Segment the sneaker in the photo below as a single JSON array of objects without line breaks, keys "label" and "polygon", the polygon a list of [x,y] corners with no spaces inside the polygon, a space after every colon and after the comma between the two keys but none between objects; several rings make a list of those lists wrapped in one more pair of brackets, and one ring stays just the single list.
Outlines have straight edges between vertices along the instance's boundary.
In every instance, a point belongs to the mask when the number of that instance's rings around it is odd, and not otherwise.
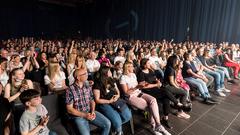
[{"label": "sneaker", "polygon": [[177,117],[185,119],[189,119],[190,117],[190,115],[189,115],[184,112],[180,112],[177,116]]},{"label": "sneaker", "polygon": [[224,88],[222,88],[223,91],[229,93],[231,92],[231,90]]},{"label": "sneaker", "polygon": [[217,103],[218,102],[211,101],[210,99],[206,98],[205,98],[203,102],[204,103],[208,105],[213,105]]},{"label": "sneaker", "polygon": [[161,125],[157,127],[156,126],[155,131],[165,134],[163,135],[172,135]]},{"label": "sneaker", "polygon": [[211,100],[209,101],[216,103],[214,104],[219,104],[219,101],[216,100],[212,98],[208,98],[208,100]]},{"label": "sneaker", "polygon": [[154,131],[154,135],[164,135],[162,133],[154,130],[153,133]]},{"label": "sneaker", "polygon": [[229,80],[226,82],[233,84],[237,83],[232,79],[230,80]]},{"label": "sneaker", "polygon": [[226,97],[226,95],[222,92],[217,92],[217,94],[221,97]]},{"label": "sneaker", "polygon": [[188,104],[183,106],[182,109],[184,112],[190,112],[192,109],[192,103],[188,103]]}]

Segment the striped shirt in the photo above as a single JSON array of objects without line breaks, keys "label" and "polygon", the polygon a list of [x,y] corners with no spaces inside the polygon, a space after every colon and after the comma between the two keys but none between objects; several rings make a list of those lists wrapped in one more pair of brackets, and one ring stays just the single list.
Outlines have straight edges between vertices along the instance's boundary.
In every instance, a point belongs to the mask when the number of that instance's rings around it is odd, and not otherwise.
[{"label": "striped shirt", "polygon": [[85,85],[81,88],[75,83],[71,85],[70,86],[66,91],[66,104],[68,104],[66,105],[73,104],[73,108],[79,111],[86,112],[90,112],[90,104],[91,106],[90,102],[95,99],[93,97],[92,88],[90,87],[88,87]]}]

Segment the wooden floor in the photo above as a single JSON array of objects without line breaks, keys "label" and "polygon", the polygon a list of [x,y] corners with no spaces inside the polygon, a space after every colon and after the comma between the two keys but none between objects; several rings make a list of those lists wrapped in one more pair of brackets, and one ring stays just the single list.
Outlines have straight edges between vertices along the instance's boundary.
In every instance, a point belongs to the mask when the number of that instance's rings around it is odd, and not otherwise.
[{"label": "wooden floor", "polygon": [[[193,101],[193,109],[190,113],[191,117],[189,120],[186,120],[178,118],[174,115],[171,114],[169,118],[170,122],[173,127],[172,131],[168,129],[173,135],[240,135],[240,80],[237,84],[227,85],[225,86],[229,89],[232,90],[231,94],[228,94],[227,97],[222,98],[217,96],[212,93],[210,94],[214,97],[220,102],[216,105],[206,105],[202,103],[198,100]],[[151,131],[151,127],[148,123],[143,114],[135,112],[134,111],[133,115],[135,135],[152,135]],[[124,135],[131,135],[129,124],[124,124]]]}]

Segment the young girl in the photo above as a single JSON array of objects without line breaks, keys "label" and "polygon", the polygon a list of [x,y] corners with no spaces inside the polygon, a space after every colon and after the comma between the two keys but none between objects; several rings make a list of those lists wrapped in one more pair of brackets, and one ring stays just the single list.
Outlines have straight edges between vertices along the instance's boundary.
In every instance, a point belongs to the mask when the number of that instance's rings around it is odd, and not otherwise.
[{"label": "young girl", "polygon": [[123,71],[123,63],[121,61],[117,61],[114,66],[115,67],[113,73],[113,78],[115,78],[115,79],[119,80],[122,75]]},{"label": "young girl", "polygon": [[190,87],[189,86],[183,78],[182,73],[183,61],[180,61],[177,68],[176,73],[176,80],[180,87],[185,90],[187,91],[187,96],[188,94],[187,99],[189,101],[190,101],[189,90],[190,92]]}]

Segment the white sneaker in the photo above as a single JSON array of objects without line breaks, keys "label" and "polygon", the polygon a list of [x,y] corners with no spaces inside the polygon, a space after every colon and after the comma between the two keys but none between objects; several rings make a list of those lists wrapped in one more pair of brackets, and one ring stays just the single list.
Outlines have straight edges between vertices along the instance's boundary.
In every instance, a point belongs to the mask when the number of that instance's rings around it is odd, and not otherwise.
[{"label": "white sneaker", "polygon": [[165,135],[172,135],[161,125],[157,127],[156,127],[155,131],[162,133]]},{"label": "white sneaker", "polygon": [[222,88],[223,91],[229,93],[232,91],[226,88]]},{"label": "white sneaker", "polygon": [[227,97],[226,96],[223,92],[217,92],[219,96],[223,97]]},{"label": "white sneaker", "polygon": [[163,135],[161,132],[155,131],[154,130],[154,134],[157,135]]}]

